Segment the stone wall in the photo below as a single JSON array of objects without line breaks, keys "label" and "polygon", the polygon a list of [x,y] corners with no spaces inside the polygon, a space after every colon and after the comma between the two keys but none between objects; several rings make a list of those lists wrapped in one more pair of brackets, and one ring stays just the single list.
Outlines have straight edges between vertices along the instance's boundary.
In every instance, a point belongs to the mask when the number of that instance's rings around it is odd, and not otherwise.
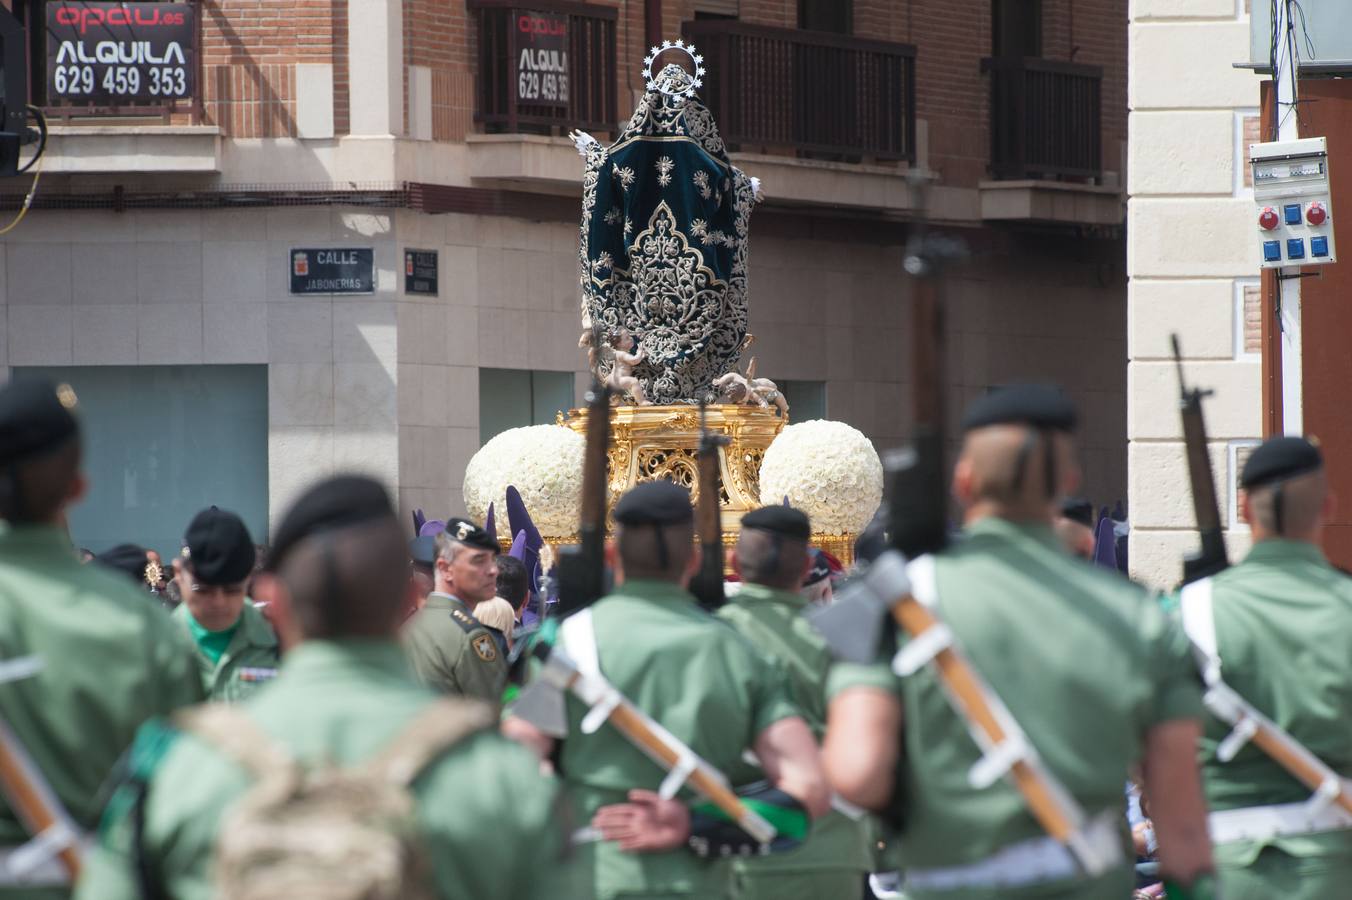
[{"label": "stone wall", "polygon": [[1258,99],[1258,77],[1231,64],[1248,58],[1249,14],[1232,0],[1133,0],[1130,30],[1128,217],[1129,328],[1128,461],[1132,575],[1160,586],[1175,583],[1181,574],[1181,555],[1197,546],[1177,405],[1178,387],[1169,348],[1169,334],[1180,334],[1188,381],[1216,391],[1205,403],[1212,462],[1232,557],[1248,544],[1247,528],[1237,522],[1234,495],[1237,457],[1261,435],[1260,363],[1246,334],[1245,296],[1257,284],[1251,190],[1244,175]]}]

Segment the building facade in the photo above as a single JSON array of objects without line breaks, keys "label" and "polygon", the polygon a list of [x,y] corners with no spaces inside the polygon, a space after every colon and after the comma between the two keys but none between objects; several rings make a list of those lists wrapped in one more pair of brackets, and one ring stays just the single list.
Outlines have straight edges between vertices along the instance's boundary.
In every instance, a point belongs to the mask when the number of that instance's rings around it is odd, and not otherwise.
[{"label": "building facade", "polygon": [[[952,409],[1000,382],[1038,377],[1068,384],[1085,412],[1086,495],[1106,506],[1127,496],[1127,343],[1122,180],[1126,141],[1127,0],[664,0],[660,3],[468,0],[367,0],[343,2],[224,0],[161,4],[169,11],[192,10],[192,91],[169,107],[143,91],[111,97],[71,96],[68,72],[57,84],[47,55],[82,24],[52,20],[54,3],[13,0],[14,12],[29,21],[33,101],[48,110],[52,131],[33,210],[0,244],[0,369],[70,379],[85,401],[95,493],[71,523],[77,541],[97,549],[126,538],[173,550],[180,524],[206,502],[240,508],[257,534],[306,483],[340,469],[374,472],[396,490],[402,510],[459,513],[464,466],[483,441],[505,427],[553,420],[585,387],[579,329],[577,251],[581,164],[566,132],[579,126],[605,141],[642,91],[648,10],[661,8],[661,34],[697,44],[710,71],[704,92],[739,168],[762,179],[766,198],[752,218],[750,304],[759,373],[785,384],[795,420],[825,416],[855,424],[882,450],[902,442],[910,426],[909,299],[902,247],[923,210],[905,176],[917,166],[931,173],[926,216],[966,240],[972,254],[947,275],[949,398]],[[0,206],[16,210],[29,181],[12,178]]]},{"label": "building facade", "polygon": [[1162,587],[1179,581],[1183,556],[1198,545],[1177,403],[1180,394],[1168,336],[1179,334],[1189,382],[1214,391],[1205,403],[1211,462],[1231,559],[1248,547],[1248,529],[1238,518],[1236,485],[1245,458],[1262,436],[1261,309],[1248,144],[1259,140],[1259,76],[1233,65],[1249,58],[1250,12],[1244,0],[1133,0],[1130,32],[1128,212],[1129,333],[1129,494],[1131,517],[1130,563],[1133,576]]}]

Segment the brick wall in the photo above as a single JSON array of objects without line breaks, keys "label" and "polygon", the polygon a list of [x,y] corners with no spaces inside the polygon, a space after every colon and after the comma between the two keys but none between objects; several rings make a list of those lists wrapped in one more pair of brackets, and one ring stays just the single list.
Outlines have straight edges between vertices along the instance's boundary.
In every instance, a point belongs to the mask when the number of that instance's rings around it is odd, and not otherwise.
[{"label": "brick wall", "polygon": [[295,63],[324,63],[334,65],[336,132],[347,132],[346,0],[204,0],[201,7],[204,122],[219,125],[224,133],[233,137],[273,137],[296,135],[294,68]]}]

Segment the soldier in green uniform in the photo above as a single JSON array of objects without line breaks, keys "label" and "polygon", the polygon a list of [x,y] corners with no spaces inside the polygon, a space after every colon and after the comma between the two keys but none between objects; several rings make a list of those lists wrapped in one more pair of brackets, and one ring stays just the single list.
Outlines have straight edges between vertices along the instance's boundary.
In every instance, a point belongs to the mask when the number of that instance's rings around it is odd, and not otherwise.
[{"label": "soldier in green uniform", "polygon": [[473,606],[495,597],[498,547],[486,530],[466,519],[453,518],[436,538],[435,588],[423,605],[405,624],[402,634],[405,649],[420,681],[442,694],[470,696],[495,704],[500,700],[507,678],[506,661],[490,630],[472,616]]},{"label": "soldier in green uniform", "polygon": [[[745,515],[732,563],[743,584],[740,591],[718,612],[759,650],[777,660],[787,672],[790,696],[819,741],[826,728],[826,683],[832,659],[823,639],[801,614],[809,602],[798,589],[814,562],[808,546],[811,532],[809,519],[801,510],[774,504]],[[736,896],[753,900],[792,900],[858,896],[872,864],[867,823],[834,810],[815,822],[810,837],[801,848],[769,857],[739,860],[734,863]]]},{"label": "soldier in green uniform", "polygon": [[[591,617],[578,645],[570,642],[564,649],[583,666],[589,658],[616,689],[722,773],[737,769],[747,748],[754,751],[771,781],[792,802],[817,817],[826,811],[830,802],[810,730],[789,699],[783,675],[731,628],[701,610],[685,588],[699,564],[699,550],[693,542],[693,516],[688,491],[667,481],[643,483],[629,491],[615,507],[616,536],[612,552],[617,584],[615,592],[574,616]],[[572,695],[567,699],[568,736],[557,749],[558,768],[570,791],[575,821],[592,824],[579,835],[573,885],[579,895],[598,898],[718,898],[728,896],[731,873],[725,861],[701,858],[686,847],[693,835],[689,809],[681,796],[665,801],[657,794],[665,772],[612,727],[603,726],[589,734],[580,729],[587,709]],[[524,720],[509,716],[503,729],[549,756],[556,749],[549,738]]]},{"label": "soldier in green uniform", "polygon": [[[41,668],[29,676],[0,683],[0,717],[20,741],[78,827],[91,830],[97,822],[99,789],[143,721],[202,699],[190,645],[164,611],[122,575],[94,565],[81,565],[63,528],[64,510],[85,492],[75,395],[68,386],[26,380],[11,382],[0,390],[0,533],[0,662],[13,663],[27,657]],[[31,838],[8,805],[0,796],[0,897],[63,897],[69,895],[65,870],[51,857],[21,879],[7,867],[14,849]]]},{"label": "soldier in green uniform", "polygon": [[[1250,526],[1254,545],[1242,563],[1183,590],[1183,619],[1193,641],[1216,652],[1222,681],[1344,778],[1352,777],[1352,581],[1330,565],[1319,548],[1321,529],[1333,507],[1320,450],[1301,437],[1278,437],[1255,449],[1241,473],[1240,515]],[[1231,727],[1214,718],[1208,722],[1202,744],[1204,786],[1209,803],[1221,891],[1226,900],[1314,900],[1347,895],[1352,884],[1352,818],[1333,805],[1312,816],[1310,791],[1254,745],[1245,745],[1226,763],[1217,754]],[[1211,611],[1209,630],[1197,614],[1198,608]]]},{"label": "soldier in green uniform", "polygon": [[196,647],[204,689],[209,699],[234,702],[245,698],[276,676],[280,650],[273,628],[246,595],[246,586],[254,568],[256,549],[245,525],[237,515],[213,506],[197,514],[186,530],[181,558],[175,561],[175,576],[183,602],[172,613],[190,635]]},{"label": "soldier in green uniform", "polygon": [[[979,675],[1002,701],[1050,777],[1058,782],[1083,817],[1081,856],[1046,834],[1015,787],[1001,775],[1017,755],[1017,741],[984,756],[931,664],[900,677],[889,667],[838,666],[833,670],[824,761],[833,787],[848,800],[901,821],[899,850],[910,900],[1049,898],[1118,900],[1132,890],[1131,857],[1125,844],[1123,783],[1132,764],[1143,764],[1166,879],[1206,897],[1212,864],[1194,748],[1201,732],[1200,691],[1185,637],[1144,590],[1067,555],[1051,529],[1057,497],[1073,493],[1080,476],[1073,449],[1074,408],[1057,388],[1029,385],[998,389],[972,404],[963,420],[964,439],[953,481],[954,494],[964,508],[965,538],[936,556],[922,556],[907,565],[912,597],[935,611]],[[1093,857],[1100,875],[1089,875],[1084,860]],[[896,667],[907,672],[909,659],[898,655]],[[905,632],[897,631],[897,644],[906,648]]]},{"label": "soldier in green uniform", "polygon": [[[416,895],[461,900],[569,897],[553,889],[563,838],[555,819],[558,784],[541,774],[537,758],[496,733],[493,709],[471,700],[441,701],[415,681],[395,636],[408,599],[407,546],[384,488],[369,479],[345,475],[316,486],[300,498],[278,526],[268,567],[255,589],[273,606],[287,652],[278,680],[236,708],[216,710],[244,716],[258,733],[251,742],[272,744],[310,767],[334,764],[347,770],[377,758],[431,710],[450,716],[472,715],[481,725],[444,749],[419,771],[406,772],[414,801],[412,824],[431,878]],[[152,896],[208,900],[227,877],[250,874],[226,871],[227,848],[250,840],[251,835],[222,827],[246,805],[240,799],[258,783],[235,759],[237,750],[203,739],[198,732],[147,728],[138,738],[131,779],[114,793],[76,896],[90,900],[119,900]],[[308,823],[315,837],[295,833],[260,848],[259,866],[322,850],[322,819]],[[354,862],[338,860],[323,878],[357,880],[370,874]],[[293,869],[290,894],[283,880],[274,892],[247,896],[292,896],[297,885],[316,889]]]}]

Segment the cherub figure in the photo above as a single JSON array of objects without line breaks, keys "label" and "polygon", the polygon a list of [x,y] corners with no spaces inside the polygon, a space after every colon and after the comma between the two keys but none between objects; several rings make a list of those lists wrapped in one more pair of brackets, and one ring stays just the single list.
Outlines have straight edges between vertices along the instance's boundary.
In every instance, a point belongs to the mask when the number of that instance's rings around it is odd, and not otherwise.
[{"label": "cherub figure", "polygon": [[621,328],[609,339],[613,360],[610,372],[606,379],[607,385],[618,394],[628,393],[637,405],[648,405],[640,380],[633,375],[633,369],[646,359],[646,351],[641,348],[634,352],[637,342],[627,328]]}]

